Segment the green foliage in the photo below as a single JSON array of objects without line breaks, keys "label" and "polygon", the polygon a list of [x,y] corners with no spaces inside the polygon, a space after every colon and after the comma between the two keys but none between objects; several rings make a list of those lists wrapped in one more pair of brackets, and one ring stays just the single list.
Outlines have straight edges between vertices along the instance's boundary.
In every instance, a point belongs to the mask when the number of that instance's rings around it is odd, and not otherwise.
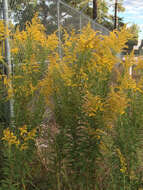
[{"label": "green foliage", "polygon": [[128,54],[129,53],[133,50],[133,47],[138,44],[139,32],[139,26],[135,24],[134,24],[130,26],[129,29],[132,34],[132,39],[130,39],[127,43],[128,48],[126,49]]}]

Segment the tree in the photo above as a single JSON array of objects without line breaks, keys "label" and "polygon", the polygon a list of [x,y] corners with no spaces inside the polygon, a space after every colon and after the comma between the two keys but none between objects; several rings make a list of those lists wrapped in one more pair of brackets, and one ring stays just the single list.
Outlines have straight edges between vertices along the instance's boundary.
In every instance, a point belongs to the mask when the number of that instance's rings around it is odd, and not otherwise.
[{"label": "tree", "polygon": [[39,0],[41,1],[35,0],[10,0],[9,2],[9,6],[13,13],[12,16],[12,18],[16,24],[16,26],[19,26],[21,31],[22,30],[25,28],[27,22],[31,22],[31,21],[37,11],[39,14],[39,16],[46,29],[47,34],[48,33],[51,33],[57,29],[57,18],[56,10],[57,12],[56,5],[57,1],[51,0]]},{"label": "tree", "polygon": [[115,4],[114,13],[114,29],[117,29],[118,27],[118,12],[122,12],[126,9],[123,7],[123,0],[118,1],[120,0],[115,0]]},{"label": "tree", "polygon": [[140,32],[139,27],[137,24],[133,24],[129,27],[128,28],[128,29],[132,35],[132,39],[129,40],[126,44],[128,47],[124,50],[126,50],[126,53],[130,53],[133,49],[134,46],[138,44],[139,30]]},{"label": "tree", "polygon": [[97,4],[97,0],[93,0],[93,19],[94,21],[97,17],[97,11],[98,5]]},{"label": "tree", "polygon": [[117,2],[119,1],[115,0],[115,8],[114,21],[114,29],[118,28],[117,27],[117,16],[118,4]]}]

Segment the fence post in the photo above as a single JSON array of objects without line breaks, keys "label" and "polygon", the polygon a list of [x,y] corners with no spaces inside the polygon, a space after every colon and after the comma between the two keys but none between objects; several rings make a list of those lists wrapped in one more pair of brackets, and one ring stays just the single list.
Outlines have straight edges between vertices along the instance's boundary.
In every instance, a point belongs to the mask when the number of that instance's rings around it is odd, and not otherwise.
[{"label": "fence post", "polygon": [[[6,36],[5,41],[5,57],[7,65],[7,75],[9,79],[12,75],[12,71],[11,56],[10,49],[9,36],[8,32],[9,33],[8,29],[9,23],[8,8],[8,0],[3,0],[3,16],[5,27],[5,32]],[[14,100],[11,98],[9,102],[10,106],[10,122],[14,117]],[[12,83],[10,80],[9,88],[12,90]]]},{"label": "fence post", "polygon": [[58,29],[58,33],[59,45],[58,50],[59,48],[59,53],[60,57],[62,57],[61,44],[62,46],[61,41],[61,31],[60,18],[60,0],[57,0],[57,17]]}]

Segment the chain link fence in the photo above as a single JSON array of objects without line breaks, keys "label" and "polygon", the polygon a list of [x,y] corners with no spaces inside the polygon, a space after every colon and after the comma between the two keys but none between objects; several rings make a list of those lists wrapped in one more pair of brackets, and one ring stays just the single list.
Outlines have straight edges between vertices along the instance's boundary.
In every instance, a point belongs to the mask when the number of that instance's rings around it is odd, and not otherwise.
[{"label": "chain link fence", "polygon": [[60,26],[62,25],[63,28],[65,28],[70,31],[71,29],[75,29],[75,31],[81,31],[83,27],[85,27],[89,22],[91,26],[95,31],[99,31],[104,35],[109,35],[109,30],[101,25],[97,23],[90,18],[82,12],[79,11],[75,9],[63,2],[64,1],[59,0],[58,2],[57,0],[57,13],[59,12],[59,14],[57,14]]},{"label": "chain link fence", "polygon": [[[90,18],[82,12],[70,6],[63,1],[61,0],[44,0],[38,1],[36,5],[34,0],[29,3],[28,1],[24,1],[28,3],[22,3],[19,5],[16,4],[16,0],[10,0],[8,1],[9,5],[9,11],[8,9],[9,15],[9,20],[15,27],[16,29],[17,25],[21,30],[25,29],[25,26],[27,22],[31,21],[37,11],[39,14],[39,18],[40,18],[43,25],[45,26],[47,35],[48,35],[54,32],[54,31],[58,31],[59,42],[61,43],[62,41],[62,32],[61,28],[63,28],[70,32],[73,28],[77,33],[81,32],[82,28],[86,26],[89,22],[91,26],[95,31],[99,31],[104,35],[109,35],[109,30],[103,26],[97,23]],[[0,19],[4,19],[3,16],[3,11],[4,13],[2,2],[0,4]]]},{"label": "chain link fence", "polygon": [[[59,53],[61,54],[62,50],[60,44],[62,44],[62,30],[63,28],[70,32],[74,29],[76,33],[80,33],[81,32],[83,27],[84,27],[88,24],[90,24],[92,28],[96,31],[100,31],[103,35],[109,35],[109,30],[103,26],[97,23],[82,12],[72,7],[63,1],[61,0],[44,0],[38,1],[35,5],[35,1],[30,1],[31,3],[27,1],[18,5],[16,4],[16,0],[10,0],[8,1],[9,5],[9,9],[8,11],[9,19],[9,23],[13,23],[12,24],[16,30],[17,26],[21,29],[19,30],[24,30],[27,22],[30,22],[36,13],[38,12],[39,16],[40,19],[46,30],[47,35],[49,35],[56,31],[59,39]],[[0,6],[0,19],[4,19],[3,15],[4,11],[3,4],[1,1]],[[1,47],[2,55],[6,55],[4,51],[8,51]],[[3,44],[4,47],[4,43],[0,43]]]},{"label": "chain link fence", "polygon": [[[44,0],[38,1],[35,5],[34,1],[30,3],[21,3],[21,5],[20,6],[16,6],[15,1],[10,0],[9,3],[9,17],[13,24],[18,25],[23,29],[26,22],[31,20],[34,15],[35,12],[39,12],[39,18],[40,16],[42,22],[46,28],[47,30],[47,34],[50,34],[56,30],[61,26],[66,29],[70,31],[72,30],[70,29],[75,29],[75,31],[80,32],[84,26],[85,26],[89,23],[90,23],[92,28],[96,31],[100,31],[103,35],[107,35],[109,34],[109,30],[103,26],[94,21],[86,15],[81,11],[79,11],[61,0]],[[2,17],[2,10],[0,13],[0,17]],[[1,5],[0,9],[2,9]]]}]

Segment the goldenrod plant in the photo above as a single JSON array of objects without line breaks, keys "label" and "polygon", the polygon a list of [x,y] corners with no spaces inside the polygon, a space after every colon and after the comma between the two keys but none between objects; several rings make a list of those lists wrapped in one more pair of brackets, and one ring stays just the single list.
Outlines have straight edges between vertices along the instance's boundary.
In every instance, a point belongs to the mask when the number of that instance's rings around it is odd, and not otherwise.
[{"label": "goldenrod plant", "polygon": [[3,131],[4,135],[2,139],[4,142],[4,154],[6,161],[4,164],[4,170],[3,174],[6,178],[3,180],[2,185],[2,189],[26,189],[27,183],[31,184],[30,179],[32,182],[32,175],[31,177],[32,168],[30,167],[30,163],[32,162],[34,155],[34,143],[36,135],[36,129],[32,129],[31,131],[28,131],[27,126],[25,125],[20,128],[19,129],[18,134],[15,134],[9,129],[8,128]]},{"label": "goldenrod plant", "polygon": [[[63,29],[60,55],[58,50],[59,44],[56,32],[51,35],[47,36],[45,29],[40,20],[36,14],[31,23],[27,23],[25,29],[21,31],[17,28],[11,39],[11,51],[13,59],[14,69],[14,73],[10,79],[3,75],[2,83],[7,90],[7,95],[6,100],[14,98],[14,108],[15,116],[14,121],[15,129],[13,130],[10,126],[3,131],[2,141],[5,147],[3,151],[5,156],[4,169],[4,176],[0,190],[30,190],[34,189],[43,190],[105,190],[129,190],[139,188],[142,184],[142,172],[140,169],[142,162],[141,152],[143,112],[143,78],[142,73],[143,63],[143,59],[139,58],[135,60],[133,51],[130,55],[126,55],[124,60],[118,56],[126,48],[126,43],[132,36],[128,30],[124,27],[121,31],[112,31],[109,36],[104,36],[92,30],[90,25],[85,26],[80,34],[73,30],[70,34]],[[45,139],[40,136],[39,130],[47,108],[52,112],[53,118],[49,123],[44,134],[46,138],[45,144],[42,145],[45,151],[39,156],[41,146],[36,146],[36,141]],[[129,72],[130,67],[134,67],[134,72],[132,77]],[[12,81],[12,92],[9,88],[9,80]],[[54,133],[51,127],[56,123],[56,127]],[[41,161],[37,161],[39,157]]]},{"label": "goldenrod plant", "polygon": [[[132,120],[134,114],[132,108],[133,97],[142,95],[142,84],[131,76],[130,77],[129,70],[135,64],[137,70],[143,59],[135,61],[133,53],[125,57],[125,62],[116,55],[121,53],[126,46],[126,42],[131,36],[129,32],[124,28],[120,32],[115,31],[111,32],[109,36],[103,36],[95,32],[88,26],[83,29],[82,34],[75,34],[74,31],[69,35],[65,30],[62,49],[63,57],[61,58],[57,53],[49,57],[50,63],[47,75],[41,82],[41,93],[44,93],[48,104],[55,114],[55,119],[59,126],[59,132],[56,139],[57,149],[56,163],[52,164],[58,166],[57,179],[58,189],[62,189],[65,182],[65,178],[63,174],[63,162],[67,161],[66,169],[69,171],[69,182],[65,188],[82,189],[116,189],[129,188],[129,186],[136,185],[140,182],[129,181],[131,172],[137,167],[133,166],[133,161],[137,153],[137,149],[139,140],[138,131],[141,126]],[[98,129],[107,132],[102,138],[95,133]],[[122,72],[118,71],[117,63],[122,68]],[[126,159],[126,173],[123,163]],[[115,150],[120,150],[124,152],[120,154]],[[116,78],[113,77],[113,72],[116,72]],[[101,170],[100,165],[103,164],[105,165]],[[51,104],[51,96],[53,100]]]},{"label": "goldenrod plant", "polygon": [[[57,48],[58,41],[56,35],[54,34],[48,37],[46,35],[45,30],[43,26],[40,22],[36,14],[31,23],[27,23],[25,30],[21,31],[17,28],[15,33],[10,33],[11,37],[11,49],[13,68],[13,75],[9,77],[6,76],[6,74],[1,74],[1,89],[5,91],[5,97],[3,97],[4,101],[9,101],[11,98],[14,99],[14,117],[13,119],[14,127],[11,126],[3,132],[4,136],[2,139],[5,145],[4,152],[5,159],[4,170],[4,175],[5,179],[2,183],[2,189],[26,189],[28,184],[30,184],[31,188],[36,188],[29,179],[31,179],[31,171],[33,174],[33,169],[31,169],[31,165],[35,159],[35,150],[34,135],[36,131],[37,127],[39,127],[42,122],[44,112],[46,107],[45,102],[45,98],[40,92],[39,84],[44,76],[47,69],[48,63],[47,63],[50,52]],[[12,89],[10,84],[12,83]]]}]

